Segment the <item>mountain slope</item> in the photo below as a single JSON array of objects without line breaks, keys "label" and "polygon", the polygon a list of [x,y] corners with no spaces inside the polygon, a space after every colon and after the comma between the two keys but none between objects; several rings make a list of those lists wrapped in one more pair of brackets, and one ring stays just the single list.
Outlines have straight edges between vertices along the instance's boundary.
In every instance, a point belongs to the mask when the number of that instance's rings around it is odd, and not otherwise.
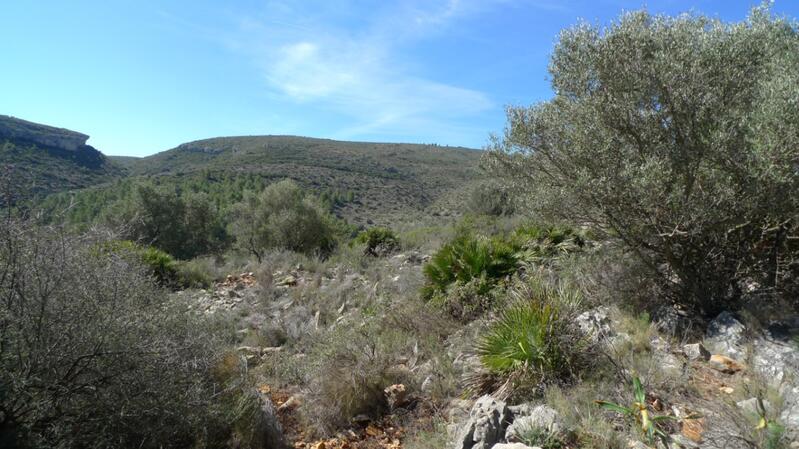
[{"label": "mountain slope", "polygon": [[39,197],[56,192],[83,188],[116,179],[124,175],[124,170],[106,158],[101,152],[86,144],[89,136],[72,131],[26,121],[12,117],[0,115],[0,165],[3,169],[4,175],[10,177],[17,190],[17,198]]},{"label": "mountain slope", "polygon": [[[346,198],[337,205],[337,213],[357,224],[385,223],[411,217],[416,214],[430,212],[429,208],[441,200],[453,197],[452,192],[480,177],[478,165],[481,152],[475,150],[427,145],[349,142],[289,136],[252,136],[215,138],[187,143],[176,148],[149,157],[127,161],[131,174],[144,177],[159,177],[161,182],[166,182],[165,177],[189,178],[202,177],[208,179],[238,174],[258,177],[270,181],[286,178],[292,178],[308,188],[323,192],[333,192]],[[449,209],[445,203],[441,208]]]}]

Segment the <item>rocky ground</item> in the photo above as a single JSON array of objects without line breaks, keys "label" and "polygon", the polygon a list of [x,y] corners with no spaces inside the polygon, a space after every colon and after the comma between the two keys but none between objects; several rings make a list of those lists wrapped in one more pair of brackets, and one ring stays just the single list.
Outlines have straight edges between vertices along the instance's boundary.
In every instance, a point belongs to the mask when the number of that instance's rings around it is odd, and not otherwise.
[{"label": "rocky ground", "polygon": [[[675,310],[659,315],[644,341],[655,369],[640,375],[644,384],[656,384],[654,377],[669,379],[670,387],[647,391],[646,401],[655,414],[673,416],[666,428],[671,435],[671,447],[698,448],[739,448],[760,447],[749,431],[762,415],[782,424],[789,447],[799,447],[799,349],[792,336],[799,334],[799,319],[772,320],[761,327],[746,326],[742,317],[726,311],[705,325],[704,336],[679,338],[675,335],[697,335],[696,324]],[[403,448],[409,434],[434,422],[444,423],[451,446],[457,449],[529,449],[516,436],[520,427],[538,427],[568,436],[573,430],[562,412],[540,400],[515,406],[493,397],[465,398],[454,395],[445,401],[429,399],[429,385],[435,373],[426,372],[424,359],[405,362],[422,382],[415,390],[403,384],[388,385],[383,392],[391,410],[381,418],[362,416],[354,418],[350,427],[319,439],[304,429],[299,410],[315,405],[307,402],[302,386],[272,384],[264,377],[253,376],[266,413],[291,447],[312,449]],[[297,333],[315,333],[319,328],[354,324],[359,305],[348,298],[379,290],[379,284],[399,284],[407,277],[419,276],[426,255],[411,253],[385,258],[379,281],[356,270],[330,269],[315,273],[300,266],[261,274],[248,272],[231,275],[210,290],[181,292],[208,313],[229,313],[237,319],[242,335],[280,321]],[[586,335],[610,353],[634,344],[641,336],[628,334],[619,320],[620,312],[612,307],[598,307],[580,315],[576,322]],[[296,348],[286,349],[277,341],[261,341],[267,345],[244,343],[235,350],[253,368],[273,360],[272,355],[292,350],[292,357],[304,357]],[[479,362],[463,348],[470,335],[468,325],[450,336],[447,344],[459,375],[466,375]],[[327,310],[303,298],[313,285],[313,295],[328,298]],[[629,447],[644,448],[643,443],[630,438]],[[559,447],[578,447],[566,438]],[[622,367],[621,377],[634,375]],[[688,327],[695,327],[692,333],[679,332]]]}]

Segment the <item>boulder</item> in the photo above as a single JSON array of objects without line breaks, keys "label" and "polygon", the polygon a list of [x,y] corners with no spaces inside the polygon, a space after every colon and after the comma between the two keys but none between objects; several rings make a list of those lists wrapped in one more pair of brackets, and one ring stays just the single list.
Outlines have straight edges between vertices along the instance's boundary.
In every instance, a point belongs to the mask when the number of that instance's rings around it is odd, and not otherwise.
[{"label": "boulder", "polygon": [[743,370],[745,366],[739,362],[729,357],[723,356],[725,355],[713,354],[709,360],[709,364],[712,368],[717,370],[726,374],[734,374],[738,372]]},{"label": "boulder", "polygon": [[779,418],[779,423],[785,427],[785,436],[791,441],[799,441],[799,386],[786,384],[779,390],[783,400],[782,409]]},{"label": "boulder", "polygon": [[557,433],[561,431],[562,425],[558,412],[550,407],[545,405],[540,405],[523,410],[525,414],[517,414],[512,422],[508,427],[505,434],[506,441],[511,442],[517,442],[521,440],[516,436],[527,429],[540,429],[550,433]]},{"label": "boulder", "polygon": [[724,311],[720,314],[708,325],[705,342],[709,350],[714,353],[724,355],[735,359],[742,360],[745,358],[744,347],[744,343],[746,328],[732,313]]},{"label": "boulder", "polygon": [[495,399],[488,395],[484,395],[475,402],[469,414],[469,418],[458,433],[454,445],[455,449],[490,449],[504,437],[505,430],[511,418],[511,414],[505,402]]},{"label": "boulder", "polygon": [[[745,400],[739,401],[736,404],[744,413],[755,416],[759,415],[758,398],[753,397]],[[762,402],[766,412],[771,411],[772,407],[769,401],[763,400]]]},{"label": "boulder", "polygon": [[691,344],[687,344],[683,346],[683,352],[689,360],[693,360],[708,361],[711,356],[710,352],[700,343],[695,343]]},{"label": "boulder", "polygon": [[773,340],[768,340],[764,338],[756,338],[752,344],[752,357],[751,361],[753,369],[773,386],[778,387],[786,380],[799,377],[799,352],[794,345]]},{"label": "boulder", "polygon": [[612,322],[609,316],[609,309],[606,307],[598,307],[598,308],[584,312],[575,319],[575,322],[582,332],[595,343],[603,341],[615,335],[611,327]]},{"label": "boulder", "polygon": [[406,388],[404,384],[394,384],[384,389],[384,393],[388,404],[391,410],[392,410],[406,406],[409,402],[408,393]]},{"label": "boulder", "polygon": [[258,412],[252,415],[252,421],[247,428],[248,432],[252,432],[252,440],[255,447],[265,447],[278,449],[287,448],[288,446],[284,437],[281,425],[277,417],[277,413],[273,403],[269,395],[258,390],[254,390],[254,394],[259,404],[259,408]]}]

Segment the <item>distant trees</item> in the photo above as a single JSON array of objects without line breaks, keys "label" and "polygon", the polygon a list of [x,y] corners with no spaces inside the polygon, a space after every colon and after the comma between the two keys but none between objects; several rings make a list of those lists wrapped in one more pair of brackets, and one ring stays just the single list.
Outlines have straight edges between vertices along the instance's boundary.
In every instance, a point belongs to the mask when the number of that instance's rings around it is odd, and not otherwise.
[{"label": "distant trees", "polygon": [[660,276],[662,284],[707,313],[740,296],[742,281],[766,288],[785,289],[797,272],[795,258],[799,205],[799,86],[799,34],[796,23],[773,17],[767,7],[756,8],[744,23],[727,23],[701,16],[662,17],[642,12],[628,13],[605,30],[584,24],[562,32],[550,65],[554,99],[534,106],[508,108],[508,127],[487,157],[492,170],[527,192],[527,208],[535,212],[583,224],[618,237]]},{"label": "distant trees", "polygon": [[230,230],[240,248],[254,255],[260,262],[265,251],[269,249],[285,249],[308,254],[328,252],[334,246],[336,229],[331,216],[319,203],[315,198],[305,193],[294,181],[284,180],[269,186],[260,193],[245,192],[243,200],[232,208]]}]

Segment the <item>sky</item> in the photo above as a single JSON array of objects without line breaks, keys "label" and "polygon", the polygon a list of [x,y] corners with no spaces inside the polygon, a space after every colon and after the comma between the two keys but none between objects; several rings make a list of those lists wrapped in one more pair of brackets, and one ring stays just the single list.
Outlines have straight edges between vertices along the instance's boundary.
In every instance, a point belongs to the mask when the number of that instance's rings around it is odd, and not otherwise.
[{"label": "sky", "polygon": [[[742,20],[757,0],[395,0],[69,0],[1,0],[0,13],[0,113],[90,134],[89,144],[109,155],[143,156],[170,149],[184,142],[217,136],[282,134],[362,141],[433,143],[481,148],[488,143],[490,134],[503,131],[505,105],[529,105],[552,97],[546,66],[559,31],[582,20],[605,26],[623,11],[645,8],[655,13],[699,12],[725,20]],[[774,0],[775,14],[799,17],[799,1]]]}]

